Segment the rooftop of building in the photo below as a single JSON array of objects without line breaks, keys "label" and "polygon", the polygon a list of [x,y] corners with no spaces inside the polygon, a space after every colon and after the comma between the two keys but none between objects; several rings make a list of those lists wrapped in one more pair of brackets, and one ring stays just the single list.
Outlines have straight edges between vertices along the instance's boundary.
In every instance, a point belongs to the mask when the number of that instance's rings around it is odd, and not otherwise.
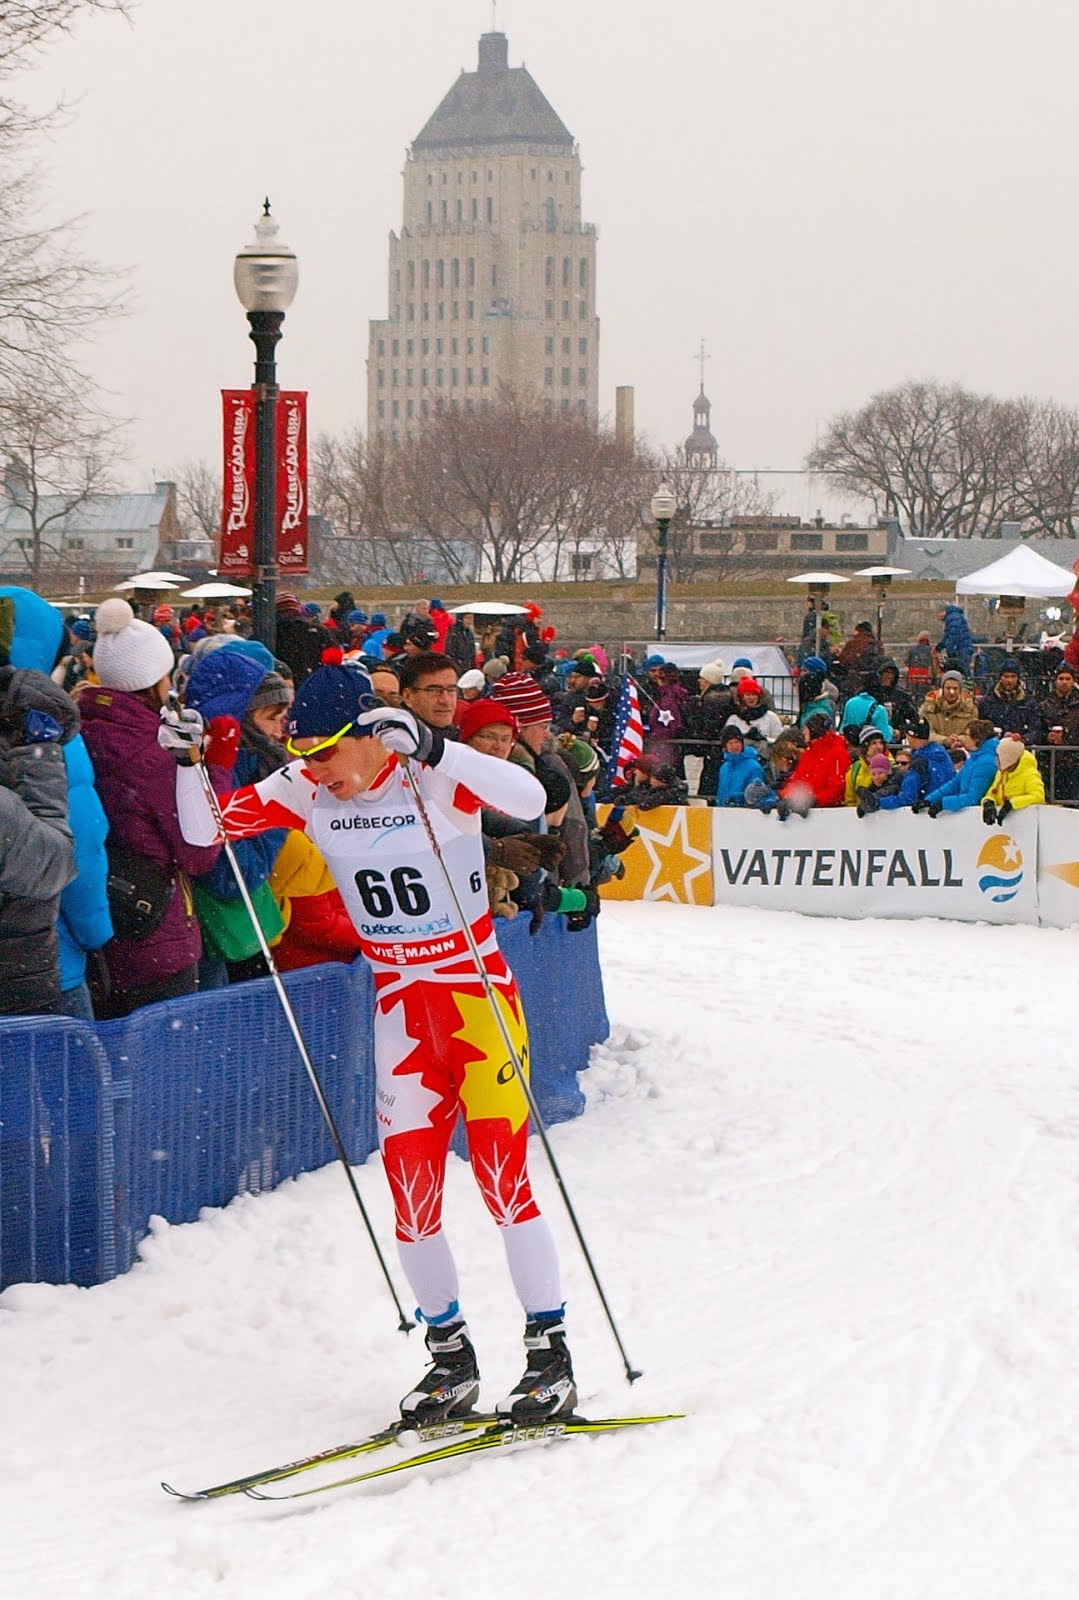
[{"label": "rooftop of building", "polygon": [[[60,526],[68,536],[98,532],[129,534],[158,531],[173,485],[168,482],[157,482],[153,491],[142,493],[103,493],[89,498],[69,510],[65,510],[72,497],[42,495],[38,502],[38,525]],[[0,532],[11,535],[30,531],[29,513],[18,501],[19,490],[16,486],[13,491],[0,489]]]},{"label": "rooftop of building", "polygon": [[511,68],[508,63],[508,38],[501,31],[481,35],[477,71],[463,71],[411,145],[414,153],[429,153],[452,148],[486,147],[503,144],[528,144],[573,150],[574,139],[525,67]]}]

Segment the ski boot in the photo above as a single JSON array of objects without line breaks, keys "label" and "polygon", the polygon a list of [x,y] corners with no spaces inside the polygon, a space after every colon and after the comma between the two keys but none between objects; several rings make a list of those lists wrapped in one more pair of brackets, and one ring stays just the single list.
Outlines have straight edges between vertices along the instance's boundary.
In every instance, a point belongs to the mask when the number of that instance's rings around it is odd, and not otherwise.
[{"label": "ski boot", "polygon": [[562,1316],[559,1312],[554,1317],[530,1318],[526,1323],[524,1341],[528,1359],[524,1374],[512,1392],[497,1404],[497,1414],[525,1426],[572,1415],[577,1403],[577,1394]]},{"label": "ski boot", "polygon": [[440,1325],[428,1325],[425,1340],[433,1364],[415,1388],[400,1401],[400,1410],[403,1421],[421,1425],[469,1415],[479,1394],[479,1375],[475,1352],[465,1321],[459,1320]]}]

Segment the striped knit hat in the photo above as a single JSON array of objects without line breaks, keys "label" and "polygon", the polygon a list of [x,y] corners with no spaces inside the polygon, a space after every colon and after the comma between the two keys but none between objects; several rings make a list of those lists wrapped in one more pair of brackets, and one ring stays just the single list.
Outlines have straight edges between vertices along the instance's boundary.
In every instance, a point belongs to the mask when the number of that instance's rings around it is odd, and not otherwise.
[{"label": "striped knit hat", "polygon": [[540,689],[531,675],[515,672],[507,673],[491,686],[488,697],[509,708],[521,727],[551,722],[552,717],[552,703]]}]

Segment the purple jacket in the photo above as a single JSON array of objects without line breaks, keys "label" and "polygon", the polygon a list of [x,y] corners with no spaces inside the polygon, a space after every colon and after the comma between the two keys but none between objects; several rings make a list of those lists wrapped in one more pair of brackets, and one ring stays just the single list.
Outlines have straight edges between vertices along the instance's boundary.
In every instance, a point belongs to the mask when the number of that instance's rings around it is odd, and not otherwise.
[{"label": "purple jacket", "polygon": [[97,790],[110,824],[110,842],[179,873],[167,911],[158,928],[146,938],[136,941],[114,938],[104,949],[113,985],[127,992],[157,982],[196,963],[201,953],[201,939],[186,876],[204,873],[213,866],[221,846],[194,847],[182,839],[175,801],[176,767],[174,758],[156,743],[160,717],[134,693],[89,686],[78,697],[83,733],[94,766]]}]

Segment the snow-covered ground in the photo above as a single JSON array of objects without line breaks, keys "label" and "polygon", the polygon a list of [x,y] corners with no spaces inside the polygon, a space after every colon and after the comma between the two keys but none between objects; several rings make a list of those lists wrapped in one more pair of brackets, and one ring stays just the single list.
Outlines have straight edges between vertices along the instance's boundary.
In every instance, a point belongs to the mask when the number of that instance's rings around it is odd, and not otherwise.
[{"label": "snow-covered ground", "polygon": [[[636,1597],[714,1595],[731,1600],[1074,1600],[1079,1584],[1079,1077],[1075,1045],[1077,936],[1042,929],[830,922],[765,912],[612,903],[600,922],[613,1035],[587,1076],[589,1112],[552,1136],[641,1382],[630,1392],[537,1146],[532,1168],[563,1247],[583,1410],[690,1411],[664,1428],[471,1462],[289,1506],[175,1504],[159,1491],[159,1478],[194,1487],[381,1426],[424,1363],[418,1335],[399,1335],[339,1174],[333,1168],[150,1238],[134,1272],[92,1292],[22,1285],[1,1296],[0,1594],[13,1600],[399,1600],[545,1600],[550,1594]],[[462,1165],[453,1162],[446,1207],[489,1399],[520,1371],[519,1324],[499,1244]],[[359,1178],[384,1240],[393,1237],[380,1170],[372,1159]]]}]

